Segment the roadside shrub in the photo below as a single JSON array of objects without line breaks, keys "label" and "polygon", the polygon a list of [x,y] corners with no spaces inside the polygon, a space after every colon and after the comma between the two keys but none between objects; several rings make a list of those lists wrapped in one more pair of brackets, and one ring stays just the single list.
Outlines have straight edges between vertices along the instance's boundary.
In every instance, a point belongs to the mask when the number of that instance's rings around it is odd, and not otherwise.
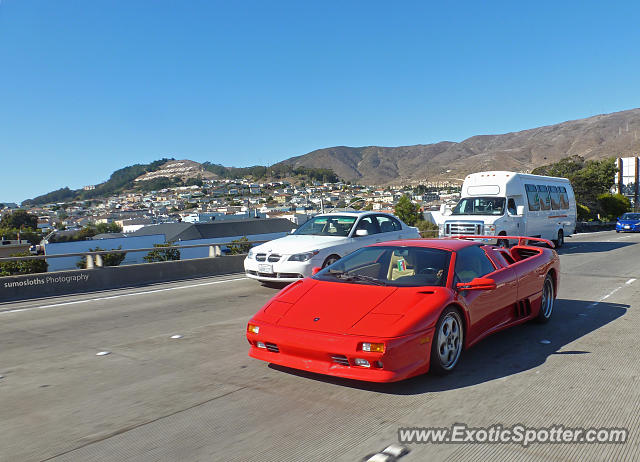
[{"label": "roadside shrub", "polygon": [[620,194],[600,194],[597,200],[603,216],[606,221],[613,221],[622,214],[630,210],[631,204],[628,198]]},{"label": "roadside shrub", "polygon": [[172,249],[166,248],[173,245],[173,242],[162,244],[154,244],[155,249],[151,251],[145,256],[143,257],[144,261],[148,263],[157,262],[180,260],[181,255],[179,249]]},{"label": "roadside shrub", "polygon": [[247,237],[243,237],[237,240],[234,240],[231,242],[237,245],[229,245],[228,247],[231,255],[244,254],[248,252],[252,245],[248,243],[249,241]]},{"label": "roadside shrub", "polygon": [[[126,253],[110,253],[106,254],[102,254],[103,266],[119,266],[126,257]],[[87,259],[85,255],[76,263],[76,267],[81,268],[86,268],[86,263]],[[88,252],[96,252],[106,250],[99,247],[94,248],[90,248]],[[123,249],[120,245],[117,250]]]},{"label": "roadside shrub", "polygon": [[[38,260],[10,261],[0,263],[0,276],[6,276],[26,274],[42,273],[47,272],[48,264],[43,258]],[[11,257],[31,256],[29,252],[13,253]]]},{"label": "roadside shrub", "polygon": [[419,230],[420,234],[423,238],[428,237],[438,237],[438,225],[429,221],[425,220],[419,220],[416,224]]},{"label": "roadside shrub", "polygon": [[577,220],[580,221],[590,221],[593,217],[593,215],[591,211],[588,207],[581,204],[577,204]]}]

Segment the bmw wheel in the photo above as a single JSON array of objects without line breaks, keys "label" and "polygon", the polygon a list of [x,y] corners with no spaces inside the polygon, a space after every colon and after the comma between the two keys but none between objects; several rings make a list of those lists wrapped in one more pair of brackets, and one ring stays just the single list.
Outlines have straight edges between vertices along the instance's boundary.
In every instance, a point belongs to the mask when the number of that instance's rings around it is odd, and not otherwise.
[{"label": "bmw wheel", "polygon": [[334,254],[335,255],[330,255],[324,262],[322,266],[322,268],[324,268],[334,263],[340,259],[340,257],[339,256]]},{"label": "bmw wheel", "polygon": [[462,351],[464,338],[464,329],[462,319],[459,311],[453,307],[449,307],[444,310],[437,323],[432,342],[431,355],[431,371],[436,374],[441,375],[447,374],[453,370],[458,362]]}]

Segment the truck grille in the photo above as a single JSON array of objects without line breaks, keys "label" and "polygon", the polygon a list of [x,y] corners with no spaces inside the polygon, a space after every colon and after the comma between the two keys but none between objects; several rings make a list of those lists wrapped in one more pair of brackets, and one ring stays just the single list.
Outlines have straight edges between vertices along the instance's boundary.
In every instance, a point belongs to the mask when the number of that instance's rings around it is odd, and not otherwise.
[{"label": "truck grille", "polygon": [[483,223],[461,222],[446,222],[445,225],[445,235],[483,235]]}]

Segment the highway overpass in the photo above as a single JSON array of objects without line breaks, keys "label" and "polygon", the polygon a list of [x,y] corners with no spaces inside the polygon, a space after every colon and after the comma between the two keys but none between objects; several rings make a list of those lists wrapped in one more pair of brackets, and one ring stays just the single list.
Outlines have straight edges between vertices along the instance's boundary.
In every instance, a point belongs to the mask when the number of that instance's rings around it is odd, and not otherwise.
[{"label": "highway overpass", "polygon": [[358,461],[398,440],[398,427],[447,427],[459,421],[473,427],[521,424],[538,427],[560,424],[569,427],[627,427],[631,438],[626,444],[535,444],[527,448],[513,444],[415,444],[401,461],[535,460],[539,461],[640,460],[640,351],[638,344],[640,321],[640,235],[602,232],[572,237],[561,251],[561,285],[553,319],[548,325],[526,324],[493,336],[466,352],[456,372],[445,378],[422,376],[402,383],[375,385],[331,378],[274,367],[248,357],[244,333],[247,319],[276,292],[238,274],[162,284],[146,287],[0,304],[0,460],[5,461],[166,461]]}]

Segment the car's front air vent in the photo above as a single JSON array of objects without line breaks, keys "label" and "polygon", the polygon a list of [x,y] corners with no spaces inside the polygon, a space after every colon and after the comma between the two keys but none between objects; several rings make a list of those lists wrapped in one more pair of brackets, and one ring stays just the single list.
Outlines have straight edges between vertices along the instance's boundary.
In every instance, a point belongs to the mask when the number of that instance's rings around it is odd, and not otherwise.
[{"label": "car's front air vent", "polygon": [[279,348],[276,344],[270,343],[265,343],[266,349],[271,352],[278,353],[279,353]]},{"label": "car's front air vent", "polygon": [[331,355],[331,357],[332,361],[338,364],[345,366],[350,366],[349,362],[346,356],[342,355]]}]

